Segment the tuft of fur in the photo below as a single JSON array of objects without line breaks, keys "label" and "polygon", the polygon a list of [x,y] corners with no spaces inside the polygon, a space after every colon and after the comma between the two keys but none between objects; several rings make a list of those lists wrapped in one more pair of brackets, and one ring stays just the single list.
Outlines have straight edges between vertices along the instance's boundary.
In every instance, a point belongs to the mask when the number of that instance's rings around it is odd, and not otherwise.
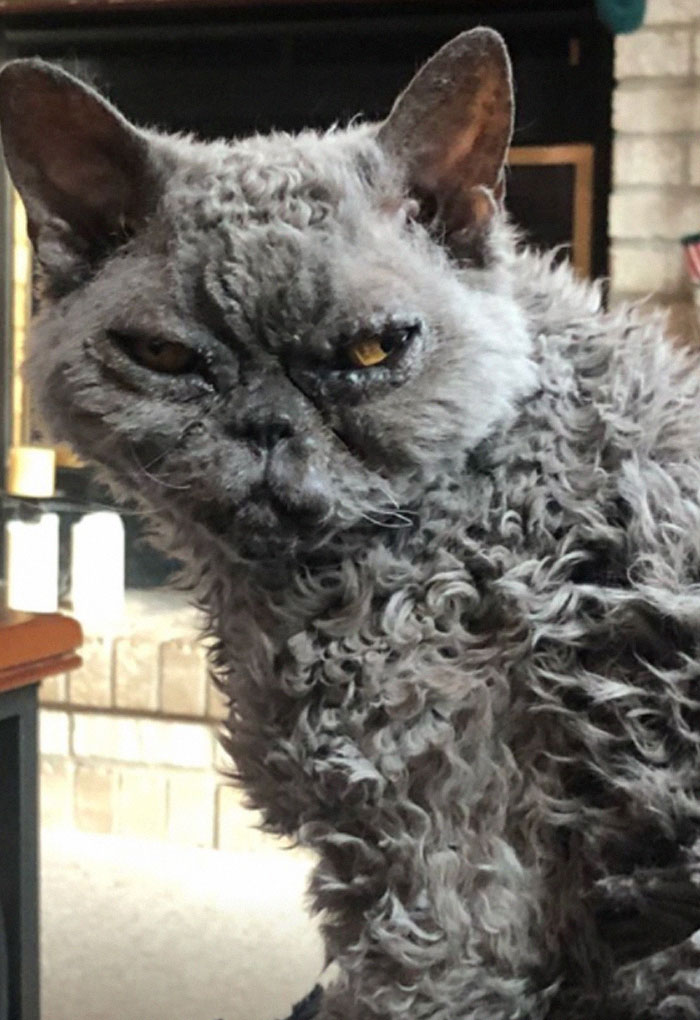
[{"label": "tuft of fur", "polygon": [[[128,133],[131,161],[157,191],[151,205],[140,191],[136,225],[101,261],[37,203],[39,255],[60,285],[34,332],[31,374],[55,431],[100,465],[115,489],[154,513],[161,543],[186,561],[193,595],[208,613],[214,675],[231,702],[225,740],[239,781],[270,832],[292,836],[319,854],[310,894],[340,976],[323,998],[320,1020],[635,1020],[700,1018],[695,930],[700,924],[700,369],[697,356],[671,346],[662,321],[632,308],[604,312],[597,291],[548,258],[518,250],[507,219],[479,195],[452,194],[450,210],[476,217],[456,247],[419,218],[403,171],[372,127],[215,143]],[[157,375],[133,363],[113,339],[136,330],[194,344],[208,366],[202,378]],[[359,332],[409,322],[416,340],[394,367],[371,373],[336,369],[337,346]],[[129,130],[83,92],[79,101],[118,134]],[[493,51],[492,32],[460,40],[458,48]],[[504,73],[495,56],[482,76],[489,89]],[[50,88],[75,89],[51,71]]]}]

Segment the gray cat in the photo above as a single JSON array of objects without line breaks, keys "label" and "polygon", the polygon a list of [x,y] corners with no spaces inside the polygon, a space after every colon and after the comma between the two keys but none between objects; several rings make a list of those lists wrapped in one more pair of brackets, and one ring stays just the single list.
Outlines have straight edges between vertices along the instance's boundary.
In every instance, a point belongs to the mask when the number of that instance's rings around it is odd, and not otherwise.
[{"label": "gray cat", "polygon": [[340,976],[324,997],[321,1020],[467,1020],[700,1017],[699,953],[691,936],[700,925],[700,380],[697,359],[670,346],[658,319],[602,310],[598,290],[518,246],[501,207],[513,111],[510,69],[503,43],[493,31],[478,28],[450,42],[418,73],[383,124],[208,144],[134,128],[90,88],[40,61],[13,61],[0,75],[0,113],[7,164],[26,204],[47,301],[34,333],[30,375],[53,431],[99,465],[115,489],[155,515],[161,545],[187,562],[194,595],[209,613],[216,677],[231,699],[227,744],[240,780],[270,831],[294,837],[319,853],[311,894]]}]

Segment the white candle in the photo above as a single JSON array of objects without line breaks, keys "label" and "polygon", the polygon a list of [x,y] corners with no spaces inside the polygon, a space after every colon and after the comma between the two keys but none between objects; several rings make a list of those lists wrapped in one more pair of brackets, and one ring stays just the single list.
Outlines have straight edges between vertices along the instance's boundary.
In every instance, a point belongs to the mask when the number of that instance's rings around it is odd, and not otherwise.
[{"label": "white candle", "polygon": [[58,603],[59,552],[59,519],[56,513],[43,513],[34,521],[13,520],[6,523],[7,589],[7,603],[10,609],[34,612],[56,612]]},{"label": "white candle", "polygon": [[74,614],[88,631],[101,632],[110,630],[118,624],[124,613],[125,580],[124,573],[125,551],[124,526],[118,514],[110,511],[100,511],[86,515],[72,526],[71,571],[71,594]]},{"label": "white candle", "polygon": [[55,452],[52,448],[18,446],[9,448],[6,491],[15,495],[38,498],[47,498],[54,495],[55,487]]}]

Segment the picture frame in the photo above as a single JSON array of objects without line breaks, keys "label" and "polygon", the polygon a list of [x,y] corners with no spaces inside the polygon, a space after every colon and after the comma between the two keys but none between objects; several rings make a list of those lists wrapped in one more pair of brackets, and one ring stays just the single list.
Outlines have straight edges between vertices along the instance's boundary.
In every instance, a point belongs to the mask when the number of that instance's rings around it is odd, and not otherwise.
[{"label": "picture frame", "polygon": [[552,222],[552,231],[525,237],[545,248],[561,245],[570,247],[572,265],[581,278],[591,277],[593,232],[595,147],[592,143],[559,144],[511,147],[508,158],[507,203],[516,222],[525,223],[529,221],[544,223],[547,219],[543,206],[536,212],[519,201],[518,184],[526,174],[539,179],[539,188],[527,188],[530,203],[540,195],[543,203],[558,204],[559,222]]}]

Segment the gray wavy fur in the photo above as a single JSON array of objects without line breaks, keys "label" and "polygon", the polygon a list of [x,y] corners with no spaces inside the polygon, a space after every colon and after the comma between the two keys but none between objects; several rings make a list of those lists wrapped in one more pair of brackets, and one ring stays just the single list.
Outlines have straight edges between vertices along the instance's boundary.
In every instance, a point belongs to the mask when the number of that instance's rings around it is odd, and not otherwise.
[{"label": "gray wavy fur", "polygon": [[[99,465],[115,490],[150,512],[160,544],[186,561],[189,585],[208,614],[214,676],[231,702],[225,740],[239,781],[271,832],[293,837],[319,854],[310,894],[340,976],[323,1001],[321,1020],[455,1020],[700,1018],[698,955],[690,935],[698,925],[700,634],[700,379],[697,358],[667,342],[662,318],[632,308],[603,312],[598,291],[549,258],[520,250],[502,213],[494,214],[479,259],[455,258],[429,229],[409,217],[404,177],[369,126],[207,144],[140,131],[159,200],[107,258],[93,263],[57,218],[39,215],[33,231],[52,297],[34,331],[31,376],[53,431]],[[395,367],[371,371],[334,368],[333,342],[388,323],[412,330],[412,346]],[[122,352],[132,335],[157,332],[206,352],[207,379],[149,373]]]}]

